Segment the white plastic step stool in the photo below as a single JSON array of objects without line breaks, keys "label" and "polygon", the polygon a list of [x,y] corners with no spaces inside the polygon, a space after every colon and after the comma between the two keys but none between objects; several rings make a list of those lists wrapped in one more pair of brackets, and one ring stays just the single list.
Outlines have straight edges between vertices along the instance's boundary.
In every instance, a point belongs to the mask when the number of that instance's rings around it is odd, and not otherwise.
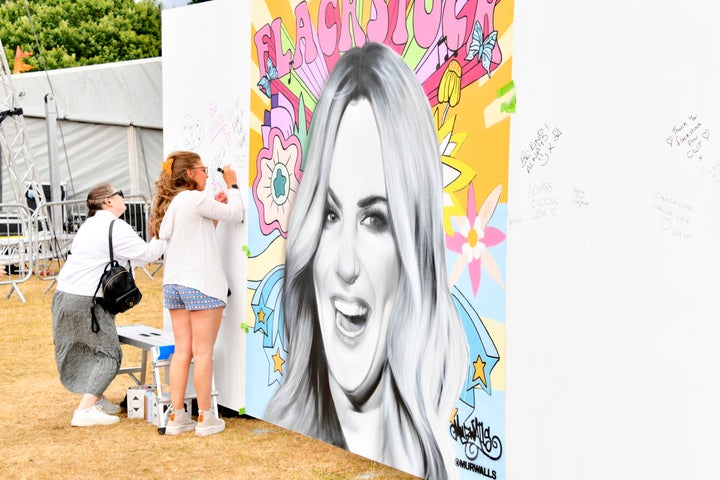
[{"label": "white plastic step stool", "polygon": [[[144,325],[136,325],[116,326],[120,343],[136,347],[142,349],[142,356],[141,365],[132,367],[121,368],[117,374],[129,374],[138,385],[145,384],[148,354],[151,356],[154,386],[157,409],[154,413],[158,420],[158,433],[164,434],[170,411],[169,407],[170,403],[169,392],[165,392],[163,386],[163,374],[167,381],[171,355],[174,353],[174,338],[173,333]],[[218,416],[217,394],[213,375],[211,397],[211,408],[215,415]],[[188,388],[185,395],[185,399],[190,400],[196,397],[193,389]],[[188,386],[190,387],[192,377],[189,376]],[[135,377],[135,373],[140,373],[140,378]]]}]

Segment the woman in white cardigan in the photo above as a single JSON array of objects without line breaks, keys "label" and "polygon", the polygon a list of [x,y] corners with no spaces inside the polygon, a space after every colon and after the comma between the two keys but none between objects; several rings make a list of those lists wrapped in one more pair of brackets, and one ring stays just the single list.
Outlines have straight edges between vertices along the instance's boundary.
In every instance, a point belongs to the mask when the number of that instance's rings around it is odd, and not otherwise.
[{"label": "woman in white cardigan", "polygon": [[[109,259],[109,248],[108,235],[111,222],[115,221],[112,233],[114,258],[124,266],[129,260],[139,265],[158,260],[165,248],[165,242],[155,239],[147,243],[137,235],[130,225],[119,218],[126,210],[123,192],[106,183],[89,190],[87,198],[88,217],[74,237],[68,258],[59,273],[52,305],[53,332],[56,362],[62,384],[69,390],[82,395],[71,421],[71,425],[81,427],[119,423],[120,407],[112,403],[104,397],[104,392],[115,377],[121,364],[122,354],[115,326],[115,316],[100,306],[93,307],[93,295],[102,296],[102,292],[97,292],[99,280]],[[91,329],[91,311],[94,307],[97,331]]]},{"label": "woman in white cardigan", "polygon": [[[204,191],[208,175],[200,157],[195,152],[177,151],[170,154],[164,162],[156,186],[157,192],[153,207],[154,233],[160,239],[167,240],[163,277],[164,305],[170,312],[176,348],[171,359],[169,378],[172,411],[164,434],[173,435],[194,430],[196,435],[205,436],[221,432],[226,425],[210,410],[213,366],[213,349],[226,303],[228,287],[216,241],[215,228],[217,221],[239,223],[244,221],[245,213],[235,171],[227,165],[223,170],[223,178],[228,188],[227,193],[217,198]],[[198,422],[194,422],[184,410],[184,399],[191,360],[194,361],[194,383],[199,411]]]}]

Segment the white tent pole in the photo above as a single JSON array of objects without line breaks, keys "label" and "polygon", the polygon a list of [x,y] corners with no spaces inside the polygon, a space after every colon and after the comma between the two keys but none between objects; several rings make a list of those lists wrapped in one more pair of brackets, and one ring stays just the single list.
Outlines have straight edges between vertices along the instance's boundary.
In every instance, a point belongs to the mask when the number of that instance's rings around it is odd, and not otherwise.
[{"label": "white tent pole", "polygon": [[153,198],[154,188],[153,181],[150,176],[148,168],[148,162],[143,139],[143,132],[142,128],[138,127],[137,130],[137,135],[139,147],[139,153],[142,159],[148,191],[149,193],[149,198],[152,199]]},{"label": "white tent pole", "polygon": [[127,136],[128,156],[129,170],[131,193],[136,194],[140,193],[139,186],[139,179],[137,151],[136,133],[134,125],[129,125],[127,129]]},{"label": "white tent pole", "polygon": [[[59,177],[59,162],[57,138],[57,114],[53,94],[45,94],[45,108],[47,131],[48,156],[51,193],[49,201],[56,202],[63,200],[61,196],[61,187]],[[52,207],[52,214],[53,232],[61,232],[62,222],[61,209],[59,205]]]}]

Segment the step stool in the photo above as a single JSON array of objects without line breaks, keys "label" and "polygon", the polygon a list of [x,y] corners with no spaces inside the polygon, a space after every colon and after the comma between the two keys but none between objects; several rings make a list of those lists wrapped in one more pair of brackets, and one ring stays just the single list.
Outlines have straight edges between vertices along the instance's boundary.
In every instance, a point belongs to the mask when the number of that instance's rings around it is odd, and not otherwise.
[{"label": "step stool", "polygon": [[[175,349],[173,333],[144,325],[137,325],[117,326],[117,332],[120,343],[142,349],[142,356],[141,365],[137,366],[121,368],[117,374],[127,374],[139,385],[145,384],[148,354],[151,358],[154,384],[155,398],[157,409],[154,414],[158,420],[158,433],[164,435],[170,412],[170,403],[169,392],[164,392],[163,385],[163,370],[165,379],[168,379],[170,359]],[[211,409],[217,417],[218,415],[217,394],[213,375],[211,395]],[[186,391],[185,400],[191,400],[196,398],[194,391]],[[193,376],[189,375],[188,387]],[[140,373],[140,378],[135,377],[135,373]]]}]

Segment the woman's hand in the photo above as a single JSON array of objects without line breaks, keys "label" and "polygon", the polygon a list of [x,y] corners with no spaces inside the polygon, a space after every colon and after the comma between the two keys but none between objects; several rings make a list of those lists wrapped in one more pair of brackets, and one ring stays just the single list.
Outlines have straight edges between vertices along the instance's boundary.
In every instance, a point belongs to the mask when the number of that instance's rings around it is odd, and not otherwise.
[{"label": "woman's hand", "polygon": [[237,178],[235,170],[228,164],[222,167],[222,176],[225,181],[228,188],[237,183]]},{"label": "woman's hand", "polygon": [[221,191],[217,194],[216,194],[214,198],[218,201],[225,204],[228,202],[228,198],[226,193],[225,191]]}]

